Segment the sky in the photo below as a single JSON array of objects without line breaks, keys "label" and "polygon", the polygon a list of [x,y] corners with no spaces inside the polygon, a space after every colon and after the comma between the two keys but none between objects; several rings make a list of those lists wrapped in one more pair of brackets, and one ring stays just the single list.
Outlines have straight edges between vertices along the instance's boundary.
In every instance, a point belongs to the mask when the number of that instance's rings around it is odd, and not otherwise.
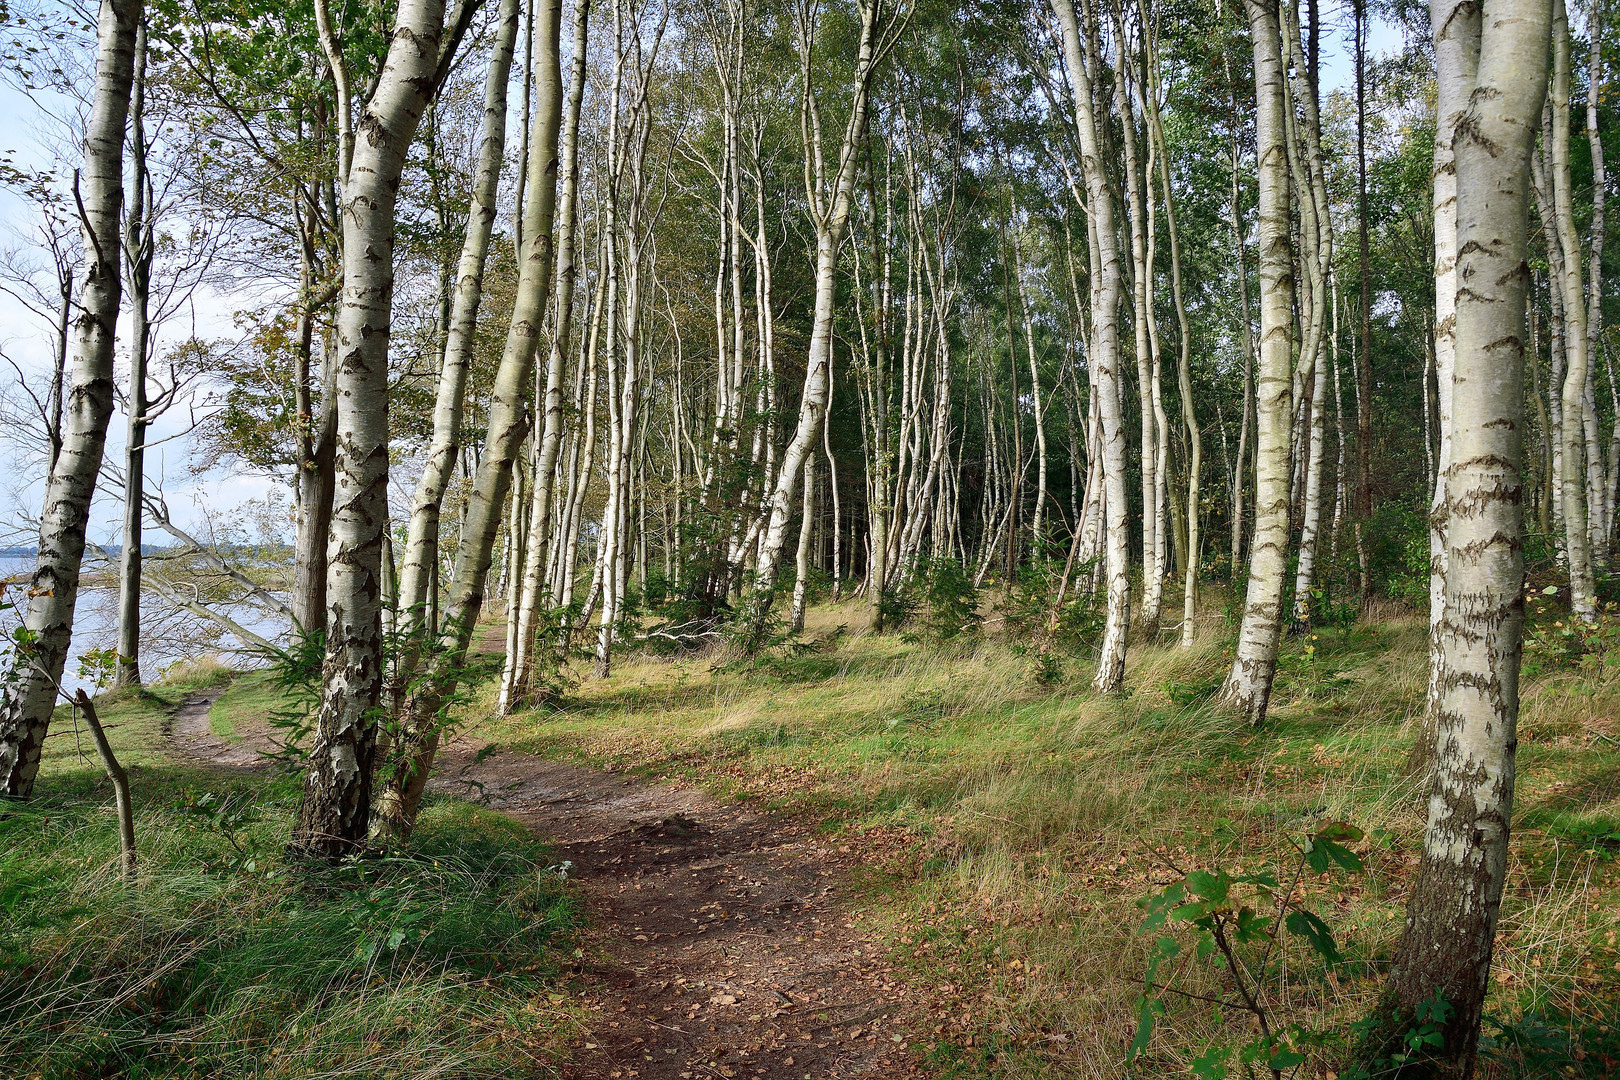
[{"label": "sky", "polygon": [[[184,435],[191,423],[190,401],[159,419],[148,434],[147,489],[163,492],[175,522],[193,533],[250,499],[261,500],[278,492],[286,502],[286,488],[263,476],[214,468],[198,475],[191,440]],[[43,102],[0,80],[0,153],[18,168],[52,168],[51,144],[61,142],[64,126],[52,113],[66,113],[71,104],[48,94]],[[45,485],[38,464],[19,463],[17,452],[0,448],[0,546],[33,543],[25,522],[38,516]],[[0,352],[24,371],[32,384],[43,387],[48,381],[54,353],[54,329],[43,324],[10,297],[0,294]],[[203,338],[237,338],[232,314],[246,302],[206,289],[159,331],[155,355],[194,333]],[[9,188],[0,185],[0,245],[11,248],[28,244],[36,213],[32,204]],[[89,539],[103,545],[120,543],[122,507],[119,494],[102,492],[93,502]],[[121,465],[125,450],[126,415],[118,409],[109,425],[106,460]],[[119,375],[127,376],[127,312],[120,321]],[[166,544],[171,540],[148,524],[146,543]],[[10,364],[0,364],[0,382],[14,383],[17,374]],[[198,408],[205,407],[206,387],[193,399]]]},{"label": "sky", "polygon": [[[279,495],[285,502],[286,488],[269,478],[222,466],[197,474],[191,440],[184,434],[189,410],[177,408],[157,423],[150,440],[170,439],[147,456],[148,486],[162,489],[177,523],[194,530],[204,528],[210,518],[230,518],[245,502]],[[8,81],[0,80],[0,156],[20,167],[49,167],[52,158],[47,145],[60,139],[61,126],[35,100]],[[31,381],[48,378],[52,345],[50,332],[10,298],[0,294],[0,351],[27,372]],[[193,333],[204,338],[237,338],[231,314],[251,301],[204,289],[195,297],[192,310],[173,320],[161,333],[157,351]],[[1332,28],[1323,36],[1323,92],[1354,88],[1347,4],[1336,16],[1332,5],[1324,4],[1323,20]],[[0,486],[0,522],[14,523],[37,514],[43,496],[44,480],[0,456],[0,466],[8,477]],[[5,187],[0,187],[0,245],[15,246],[31,227],[33,211],[30,204]],[[116,494],[102,494],[93,503],[90,538],[100,543],[117,542],[122,507]],[[1369,58],[1389,55],[1404,47],[1401,29],[1387,22],[1374,22],[1369,33]],[[123,461],[125,415],[117,411],[111,423],[107,445],[108,461]],[[16,379],[8,364],[0,367],[0,382]],[[148,526],[148,542],[163,543],[167,539]],[[127,372],[127,361],[121,355],[119,372]]]}]

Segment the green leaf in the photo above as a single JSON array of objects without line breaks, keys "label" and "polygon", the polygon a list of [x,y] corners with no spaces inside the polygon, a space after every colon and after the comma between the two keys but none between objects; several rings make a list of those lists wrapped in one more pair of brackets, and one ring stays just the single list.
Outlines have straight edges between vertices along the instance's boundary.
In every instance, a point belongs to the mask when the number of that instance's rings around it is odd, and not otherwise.
[{"label": "green leaf", "polygon": [[1235,881],[1251,884],[1265,888],[1272,889],[1279,888],[1280,884],[1275,875],[1268,871],[1255,872],[1257,873],[1240,875],[1234,878]]},{"label": "green leaf", "polygon": [[1178,906],[1169,913],[1169,920],[1174,921],[1191,921],[1202,922],[1203,918],[1216,909],[1216,905],[1202,901],[1194,901]]},{"label": "green leaf", "polygon": [[1227,896],[1231,882],[1230,877],[1223,872],[1213,873],[1206,871],[1193,871],[1185,878],[1187,887],[1196,895],[1212,903],[1218,904],[1224,902]]},{"label": "green leaf", "polygon": [[1306,1055],[1290,1050],[1283,1050],[1274,1055],[1268,1062],[1269,1068],[1280,1071],[1291,1068],[1304,1062]]},{"label": "green leaf", "polygon": [[1150,988],[1155,981],[1158,969],[1163,961],[1174,957],[1180,953],[1180,944],[1172,937],[1161,937],[1157,940],[1155,949],[1150,956],[1144,980]]},{"label": "green leaf", "polygon": [[1137,1032],[1128,1052],[1127,1060],[1133,1060],[1146,1051],[1152,1035],[1155,1017],[1163,1013],[1163,1003],[1157,998],[1145,996],[1140,1001]]},{"label": "green leaf", "polygon": [[1315,839],[1351,843],[1359,842],[1365,835],[1361,829],[1342,821],[1334,821],[1323,825],[1315,834]]},{"label": "green leaf", "polygon": [[1228,1060],[1231,1051],[1225,1047],[1213,1047],[1189,1063],[1192,1074],[1202,1080],[1221,1080],[1228,1075]]},{"label": "green leaf", "polygon": [[1251,908],[1245,907],[1238,912],[1233,931],[1238,941],[1249,942],[1269,937],[1268,920],[1254,912]]},{"label": "green leaf", "polygon": [[1290,932],[1307,939],[1313,948],[1330,965],[1338,963],[1341,957],[1332,937],[1331,931],[1327,924],[1312,912],[1305,910],[1296,910],[1288,915],[1285,925]]},{"label": "green leaf", "polygon": [[1344,843],[1353,843],[1362,839],[1364,835],[1362,831],[1344,822],[1329,822],[1306,841],[1305,858],[1307,863],[1316,874],[1326,873],[1333,862],[1352,872],[1360,872],[1363,868],[1362,860],[1356,854],[1345,847]]},{"label": "green leaf", "polygon": [[1170,909],[1181,902],[1186,897],[1186,890],[1180,882],[1168,887],[1159,893],[1139,901],[1139,905],[1148,911],[1148,915],[1139,928],[1139,932],[1145,933],[1160,928],[1170,913]]}]

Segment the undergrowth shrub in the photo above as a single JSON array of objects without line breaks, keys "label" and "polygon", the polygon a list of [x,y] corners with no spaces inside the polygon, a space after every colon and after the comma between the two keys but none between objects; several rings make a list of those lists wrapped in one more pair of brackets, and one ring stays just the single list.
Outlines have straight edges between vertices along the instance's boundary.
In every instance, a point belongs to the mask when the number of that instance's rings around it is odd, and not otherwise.
[{"label": "undergrowth shrub", "polygon": [[976,636],[980,629],[980,590],[962,564],[954,559],[941,558],[920,560],[907,584],[915,595],[918,618],[911,618],[911,634],[916,638],[936,645]]}]

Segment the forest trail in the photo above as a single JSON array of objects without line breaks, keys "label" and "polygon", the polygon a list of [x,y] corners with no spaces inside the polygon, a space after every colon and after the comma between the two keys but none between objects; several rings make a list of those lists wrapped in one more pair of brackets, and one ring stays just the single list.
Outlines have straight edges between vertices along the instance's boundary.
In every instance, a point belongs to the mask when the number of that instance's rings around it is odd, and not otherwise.
[{"label": "forest trail", "polygon": [[173,745],[187,758],[214,767],[236,771],[261,769],[267,764],[259,751],[271,749],[271,744],[263,731],[250,732],[239,741],[227,740],[213,733],[209,720],[211,706],[226,690],[227,686],[218,686],[190,694],[180,702],[164,731]]},{"label": "forest trail", "polygon": [[[715,799],[693,785],[659,783],[505,750],[477,739],[476,729],[460,734],[443,750],[430,788],[505,813],[551,843],[590,913],[575,989],[600,1015],[599,1023],[577,1043],[560,1073],[569,1080],[751,1080],[781,1080],[920,1075],[922,1070],[899,1025],[921,1002],[886,961],[886,948],[861,929],[849,906],[859,854],[824,841],[810,820],[766,814]],[[215,737],[208,727],[208,711],[219,690],[188,697],[177,710],[169,733],[176,749],[190,760],[227,770],[258,768],[257,750],[270,746],[263,730],[238,730],[238,743]]]}]

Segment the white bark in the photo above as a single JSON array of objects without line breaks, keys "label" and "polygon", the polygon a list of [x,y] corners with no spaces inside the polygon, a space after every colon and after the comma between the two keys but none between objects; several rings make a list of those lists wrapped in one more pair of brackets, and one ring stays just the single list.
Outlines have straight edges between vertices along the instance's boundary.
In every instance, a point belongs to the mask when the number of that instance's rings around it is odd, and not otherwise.
[{"label": "white bark", "polygon": [[333,347],[338,439],[327,592],[328,618],[325,679],[303,799],[293,836],[295,847],[332,858],[350,852],[367,837],[376,735],[376,711],[383,678],[381,626],[382,604],[381,558],[387,517],[388,439],[388,352],[394,284],[395,210],[401,171],[439,70],[444,18],[443,0],[404,0],[397,9],[393,36],[372,96],[363,111],[342,188],[343,282]]},{"label": "white bark", "polygon": [[[1570,132],[1570,32],[1563,0],[1554,0],[1552,8],[1552,73],[1550,93],[1552,128],[1547,132],[1555,230],[1562,261],[1556,284],[1562,291],[1567,366],[1561,392],[1562,414],[1563,509],[1569,565],[1571,610],[1578,620],[1589,623],[1595,620],[1595,587],[1592,559],[1593,544],[1589,516],[1602,522],[1601,481],[1589,486],[1588,470],[1601,464],[1590,460],[1595,447],[1595,419],[1588,407],[1588,385],[1591,380],[1586,298],[1584,294],[1583,253],[1574,223],[1569,152]],[[1587,502],[1596,487],[1596,506]]]},{"label": "white bark", "polygon": [[1289,462],[1294,277],[1289,224],[1290,196],[1284,130],[1285,92],[1279,28],[1275,10],[1263,0],[1246,0],[1256,73],[1261,321],[1256,408],[1256,468],[1255,523],[1249,563],[1248,589],[1234,662],[1221,696],[1253,723],[1263,722],[1274,675],[1282,617],[1282,596],[1290,531]]},{"label": "white bark", "polygon": [[835,170],[829,177],[823,157],[819,112],[811,84],[815,29],[812,12],[801,12],[798,22],[803,89],[801,103],[806,193],[816,234],[815,294],[805,376],[797,426],[783,454],[778,475],[769,500],[769,522],[763,531],[753,585],[752,641],[760,642],[777,582],[779,565],[792,513],[792,504],[806,457],[818,441],[829,398],[833,314],[839,257],[847,231],[855,176],[858,169],[858,148],[866,129],[869,88],[878,62],[893,42],[897,27],[881,22],[880,0],[861,0],[861,25],[848,121],[838,151]]},{"label": "white bark", "polygon": [[535,621],[542,603],[542,575],[546,568],[545,551],[553,531],[555,477],[563,430],[563,370],[571,332],[575,284],[578,276],[575,232],[579,170],[578,159],[578,132],[584,85],[590,0],[576,0],[570,85],[560,149],[561,193],[557,209],[558,255],[555,320],[544,391],[540,441],[534,472],[532,505],[528,510],[530,522],[521,593],[516,611],[508,613],[515,637],[504,667],[498,708],[504,716],[526,694],[537,658]]},{"label": "white bark", "polygon": [[1122,279],[1114,197],[1101,145],[1088,60],[1096,61],[1082,44],[1079,23],[1071,0],[1050,0],[1060,30],[1064,63],[1074,92],[1075,122],[1081,150],[1089,228],[1095,252],[1090,301],[1093,342],[1090,359],[1094,379],[1093,398],[1100,427],[1103,511],[1107,517],[1103,543],[1106,551],[1107,615],[1098,671],[1092,684],[1099,692],[1112,693],[1122,689],[1130,613],[1125,446],[1119,379],[1120,351],[1118,315],[1121,298]]},{"label": "white bark", "polygon": [[[485,83],[481,138],[465,236],[456,272],[452,304],[433,416],[433,433],[427,460],[415,490],[400,578],[399,631],[408,639],[422,635],[428,599],[428,577],[438,571],[441,505],[460,453],[467,370],[472,358],[477,317],[483,294],[483,279],[497,207],[498,186],[504,157],[508,89],[519,21],[519,0],[501,0],[496,19],[496,33]],[[404,667],[414,666],[414,655]]]},{"label": "white bark", "polygon": [[116,322],[120,303],[119,226],[123,192],[123,142],[131,91],[136,30],[143,13],[140,0],[102,0],[98,14],[96,80],[84,146],[84,164],[75,184],[84,232],[84,276],[73,326],[70,386],[62,428],[63,445],[46,484],[35,569],[30,581],[25,625],[29,638],[12,653],[12,674],[0,699],[0,796],[29,798],[69,648],[91,499],[96,485],[113,404],[113,368]]},{"label": "white bark", "polygon": [[[1550,16],[1546,0],[1487,0],[1479,18],[1477,71],[1455,139],[1457,250],[1455,330],[1451,461],[1447,478],[1445,615],[1438,632],[1444,657],[1436,763],[1420,870],[1410,898],[1405,934],[1391,975],[1389,1041],[1397,1042],[1419,1004],[1440,994],[1454,1011],[1442,1024],[1439,1075],[1466,1076],[1472,1068],[1506,868],[1513,795],[1523,594],[1521,459],[1526,286],[1528,161],[1545,86]],[[1437,37],[1468,32],[1467,18],[1442,21],[1445,4],[1434,5]]]},{"label": "white bark", "polygon": [[1430,732],[1422,741],[1430,743],[1439,699],[1444,658],[1439,636],[1443,619],[1446,572],[1446,479],[1450,466],[1453,368],[1455,363],[1457,284],[1457,179],[1453,146],[1457,127],[1469,106],[1468,97],[1477,71],[1479,42],[1478,7],[1467,0],[1441,0],[1431,5],[1436,51],[1437,81],[1437,121],[1433,157],[1434,276],[1436,303],[1434,338],[1434,361],[1439,435],[1434,488],[1430,506],[1430,599],[1429,628],[1430,673],[1426,724]]},{"label": "white bark", "polygon": [[147,372],[151,343],[150,291],[155,239],[152,218],[156,212],[148,197],[151,189],[147,166],[147,139],[144,122],[147,57],[147,26],[143,19],[137,31],[129,121],[130,191],[127,201],[124,252],[130,295],[130,379],[126,405],[125,500],[119,571],[119,613],[115,686],[140,686],[141,582],[145,442],[148,425]]},{"label": "white bark", "polygon": [[528,434],[527,407],[537,348],[548,300],[554,252],[553,227],[558,171],[557,149],[562,103],[559,51],[561,0],[545,0],[537,10],[536,29],[540,46],[536,54],[537,105],[530,139],[529,168],[524,215],[524,244],[518,286],[505,344],[492,389],[485,443],[470,490],[439,641],[425,674],[412,689],[400,721],[400,740],[387,769],[378,807],[379,831],[399,836],[410,831],[431,769],[442,724],[441,712],[459,684],[467,651],[482,609],[495,541],[501,526],[516,458]]}]

